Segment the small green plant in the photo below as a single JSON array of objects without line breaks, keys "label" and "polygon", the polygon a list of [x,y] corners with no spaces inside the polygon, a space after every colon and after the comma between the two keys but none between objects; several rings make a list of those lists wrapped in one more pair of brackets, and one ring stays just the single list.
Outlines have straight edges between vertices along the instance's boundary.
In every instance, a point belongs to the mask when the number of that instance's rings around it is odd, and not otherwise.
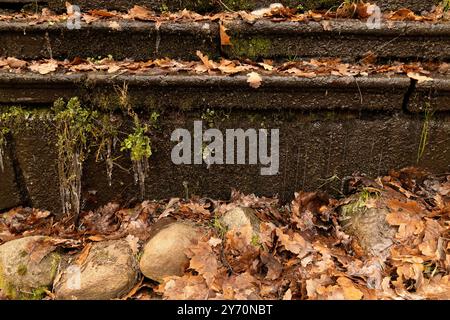
[{"label": "small green plant", "polygon": [[96,136],[96,129],[95,122],[98,117],[97,112],[82,107],[78,98],[74,97],[69,100],[66,105],[63,99],[58,99],[54,104],[53,109],[55,113],[54,121],[56,125],[57,133],[58,169],[60,184],[60,191],[63,210],[64,213],[73,213],[77,216],[80,211],[81,184],[82,166],[89,147],[88,141],[90,137]]},{"label": "small green plant", "polygon": [[158,122],[160,115],[160,113],[156,111],[153,111],[150,116],[150,120],[149,118],[150,123],[153,128],[158,128]]},{"label": "small green plant", "polygon": [[169,9],[167,5],[164,3],[160,6],[160,9],[161,13],[169,13]]},{"label": "small green plant", "polygon": [[296,10],[300,12],[304,12],[305,11],[305,7],[301,4],[299,4],[296,6]]},{"label": "small green plant", "polygon": [[133,164],[133,168],[135,179],[135,184],[139,183],[141,199],[142,201],[145,196],[145,181],[149,168],[148,160],[152,154],[151,141],[147,134],[149,130],[149,126],[146,124],[142,124],[137,114],[130,110],[128,111],[132,113],[134,120],[134,132],[129,134],[127,138],[121,143],[121,151],[129,151],[131,160]]},{"label": "small green plant", "polygon": [[110,53],[107,57],[97,56],[96,58],[94,57],[89,57],[88,56],[87,61],[92,63],[95,64],[101,64],[107,61],[113,61],[114,59],[112,55]]},{"label": "small green plant", "polygon": [[0,113],[0,172],[4,172],[4,165],[3,161],[5,149],[7,135],[12,131],[27,126],[26,120],[30,119],[31,112],[22,108],[18,107],[11,107]]},{"label": "small green plant", "polygon": [[450,7],[450,0],[443,0],[442,5],[445,12],[449,11]]},{"label": "small green plant", "polygon": [[355,200],[341,207],[341,216],[340,220],[343,221],[350,219],[353,215],[358,213],[365,209],[368,202],[372,199],[378,199],[381,195],[381,191],[375,188],[371,187],[363,187],[360,191]]},{"label": "small green plant", "polygon": [[150,124],[146,124],[142,123],[138,116],[138,114],[133,110],[128,93],[128,86],[125,82],[122,87],[116,87],[116,91],[117,91],[121,108],[133,119],[134,129],[121,144],[121,151],[129,151],[131,160],[133,164],[135,183],[139,184],[140,190],[141,200],[143,200],[145,193],[145,180],[149,170],[149,165],[148,160],[152,154],[151,141],[147,134],[150,130],[150,128],[155,128],[159,117],[159,113],[153,112],[150,117]]},{"label": "small green plant", "polygon": [[252,235],[251,244],[256,247],[262,246],[259,235],[258,234],[254,234]]},{"label": "small green plant", "polygon": [[213,222],[213,226],[214,228],[217,232],[220,237],[223,238],[228,230],[227,227],[222,224],[218,216],[215,216]]},{"label": "small green plant", "polygon": [[17,274],[21,276],[25,276],[27,272],[27,267],[24,265],[19,265],[17,269]]},{"label": "small green plant", "polygon": [[214,127],[214,124],[216,116],[215,110],[212,110],[208,108],[202,113],[201,118],[203,120],[205,120],[210,128]]},{"label": "small green plant", "polygon": [[379,190],[378,189],[365,187],[366,188],[362,188],[361,193],[360,191],[358,202],[361,206],[366,204],[370,199],[378,198],[381,194]]},{"label": "small green plant", "polygon": [[128,135],[128,137],[122,142],[121,151],[130,150],[131,160],[134,161],[140,161],[145,158],[149,158],[152,154],[150,139],[146,134],[148,131],[148,125],[142,125],[139,120],[135,120],[135,125],[134,132]]},{"label": "small green plant", "polygon": [[426,147],[429,139],[430,123],[434,113],[429,103],[426,103],[424,113],[424,119],[422,127],[417,155],[417,163],[419,163],[425,152]]},{"label": "small green plant", "polygon": [[42,300],[46,295],[48,291],[48,288],[44,287],[40,287],[40,288],[33,289],[30,295],[27,296],[27,299],[30,300]]},{"label": "small green plant", "polygon": [[4,143],[5,136],[10,133],[13,128],[16,128],[22,124],[26,120],[30,117],[31,113],[29,111],[19,107],[14,106],[1,113],[0,114],[0,144]]}]

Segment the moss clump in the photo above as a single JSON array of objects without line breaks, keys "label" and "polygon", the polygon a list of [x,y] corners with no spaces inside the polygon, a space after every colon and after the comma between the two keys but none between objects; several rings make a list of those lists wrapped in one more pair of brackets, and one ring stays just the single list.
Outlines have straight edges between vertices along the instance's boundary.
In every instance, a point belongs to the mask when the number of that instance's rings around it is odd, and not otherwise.
[{"label": "moss clump", "polygon": [[232,49],[233,53],[236,57],[243,58],[248,58],[254,60],[258,58],[267,57],[269,56],[270,50],[272,46],[272,43],[270,39],[263,37],[253,37],[255,38],[248,39],[236,38],[232,38],[231,43],[232,41]]},{"label": "moss clump", "polygon": [[181,100],[179,102],[179,108],[184,111],[189,111],[193,109],[194,109],[195,105],[196,105],[195,101],[192,97],[186,96]]},{"label": "moss clump", "polygon": [[251,10],[255,8],[255,2],[251,0],[222,0],[223,5],[226,6],[227,9],[238,11],[239,10]]},{"label": "moss clump", "polygon": [[39,288],[33,289],[30,295],[29,293],[25,299],[26,300],[42,300],[46,295],[48,291],[48,288],[46,287],[41,287]]},{"label": "moss clump", "polygon": [[7,141],[7,135],[28,128],[29,124],[29,120],[35,117],[48,117],[49,112],[37,110],[30,110],[15,106],[5,107],[0,111],[0,172],[4,170],[3,159],[5,148]]},{"label": "moss clump", "polygon": [[443,0],[442,5],[444,9],[445,13],[446,12],[450,10],[450,0]]},{"label": "moss clump", "polygon": [[342,0],[303,0],[301,2],[305,10],[324,9],[330,9],[339,7],[344,1]]},{"label": "moss clump", "polygon": [[253,234],[251,241],[251,244],[256,247],[258,247],[262,246],[259,235],[257,234]]},{"label": "moss clump", "polygon": [[216,216],[215,216],[212,224],[214,228],[217,232],[220,237],[223,238],[228,230],[228,228],[224,225],[222,223],[218,217]]},{"label": "moss clump", "polygon": [[9,283],[7,281],[5,278],[5,277],[2,264],[0,264],[0,291],[7,297],[11,299],[16,299],[17,295],[17,293],[13,286]]},{"label": "moss clump", "polygon": [[56,275],[61,261],[61,256],[58,254],[54,252],[51,255],[52,259],[50,272],[51,278],[55,278]]},{"label": "moss clump", "polygon": [[25,276],[27,273],[27,267],[24,265],[19,265],[17,269],[17,274],[19,274],[21,276]]},{"label": "moss clump", "polygon": [[366,204],[372,199],[376,199],[380,197],[380,191],[374,188],[362,188],[356,199],[348,204],[341,207],[341,221],[345,221],[349,219],[356,214],[363,214],[366,209],[367,209]]},{"label": "moss clump", "polygon": [[21,127],[30,116],[32,112],[19,107],[14,106],[8,108],[0,113],[0,145],[5,144],[5,136],[12,131]]},{"label": "moss clump", "polygon": [[[0,263],[0,289],[4,295],[10,299],[17,300],[39,300],[44,298],[49,290],[49,286],[42,286],[27,288],[20,288],[7,280],[3,270],[3,267]],[[51,255],[51,267],[49,271],[51,279],[54,279],[56,275],[61,259],[60,254],[53,252]],[[28,267],[24,264],[20,264],[16,270],[17,275],[22,277],[28,275]]]},{"label": "moss clump", "polygon": [[136,116],[134,123],[134,132],[129,134],[127,138],[122,142],[121,151],[130,150],[131,160],[134,161],[140,161],[144,158],[149,158],[152,153],[150,141],[149,137],[145,135],[149,130],[148,125],[142,124]]}]

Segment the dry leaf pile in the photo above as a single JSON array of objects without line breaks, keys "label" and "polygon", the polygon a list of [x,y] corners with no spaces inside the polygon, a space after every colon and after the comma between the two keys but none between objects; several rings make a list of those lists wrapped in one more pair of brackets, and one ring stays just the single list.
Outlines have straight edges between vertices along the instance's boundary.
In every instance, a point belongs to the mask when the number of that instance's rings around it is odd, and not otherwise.
[{"label": "dry leaf pile", "polygon": [[[185,21],[211,21],[241,19],[251,24],[260,19],[269,19],[274,22],[287,21],[299,22],[318,21],[334,19],[357,19],[366,20],[373,12],[373,4],[362,2],[345,2],[335,10],[298,12],[298,10],[280,5],[275,5],[250,12],[246,11],[228,12],[223,12],[207,15],[202,15],[185,9],[181,11],[171,13],[167,12],[159,14],[141,6],[136,5],[127,12],[121,12],[96,9],[81,13],[81,20],[88,24],[98,21],[105,20],[105,21],[130,20],[155,22],[159,24],[166,22]],[[21,21],[26,21],[30,25],[63,22],[73,17],[73,13],[57,15],[45,7],[41,13],[27,12],[0,13],[0,21],[8,21],[12,20]],[[450,15],[441,5],[436,7],[433,11],[423,15],[419,15],[406,8],[401,9],[394,12],[387,12],[382,14],[382,19],[389,21],[407,21],[428,22],[449,21]],[[70,3],[66,3],[69,12]],[[110,27],[114,29],[117,25],[115,24]]]},{"label": "dry leaf pile", "polygon": [[450,73],[450,63],[412,62],[408,63],[396,62],[389,64],[376,64],[376,57],[370,53],[358,63],[351,64],[335,58],[326,58],[281,62],[276,62],[272,60],[264,60],[260,62],[251,61],[247,59],[243,61],[224,59],[217,61],[212,60],[201,52],[197,50],[198,61],[183,61],[166,58],[144,61],[138,61],[128,60],[116,61],[110,57],[97,60],[76,58],[71,61],[44,60],[26,61],[12,57],[0,58],[0,71],[7,72],[21,73],[29,71],[45,75],[57,72],[67,74],[82,72],[102,72],[113,76],[119,74],[146,74],[150,75],[167,74],[188,74],[231,75],[243,74],[248,75],[250,85],[255,88],[259,87],[262,81],[261,75],[268,76],[272,75],[311,78],[323,76],[335,76],[342,77],[346,76],[363,77],[380,74],[386,76],[405,75],[420,82],[431,81],[434,75],[446,75]]},{"label": "dry leaf pile", "polygon": [[[149,238],[150,226],[162,217],[194,221],[207,227],[209,233],[185,252],[191,261],[183,277],[167,277],[160,285],[143,279],[126,298],[133,299],[149,299],[158,295],[168,299],[432,299],[450,299],[450,175],[433,176],[415,168],[408,168],[374,180],[355,175],[345,181],[346,198],[334,199],[321,192],[298,192],[290,205],[280,205],[277,199],[246,195],[233,191],[230,201],[218,201],[196,198],[190,200],[146,201],[130,209],[123,209],[117,204],[111,203],[95,211],[83,212],[76,226],[70,218],[55,222],[49,212],[25,208],[17,208],[0,216],[0,243],[27,235],[51,235],[56,239],[31,249],[34,259],[38,259],[59,245],[73,252],[82,252],[78,259],[84,259],[92,242],[125,237],[135,251]],[[388,207],[385,222],[394,231],[392,244],[378,253],[364,251],[358,244],[357,236],[345,233],[339,211],[357,195],[361,196],[366,191],[376,196],[366,198],[364,205],[368,208]],[[215,222],[217,217],[238,206],[252,207],[261,223],[259,236],[255,237],[250,226],[223,231]]]}]

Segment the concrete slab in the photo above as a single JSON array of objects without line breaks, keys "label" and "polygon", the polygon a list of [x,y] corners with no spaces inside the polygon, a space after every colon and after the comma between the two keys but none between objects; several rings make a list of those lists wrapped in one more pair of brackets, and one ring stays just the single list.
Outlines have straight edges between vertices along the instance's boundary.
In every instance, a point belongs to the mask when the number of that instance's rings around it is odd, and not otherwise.
[{"label": "concrete slab", "polygon": [[28,22],[0,22],[0,56],[12,56],[22,59],[35,59],[42,58],[69,59],[77,57],[106,57],[111,54],[116,60],[127,59],[144,60],[165,57],[187,60],[198,59],[195,52],[199,50],[211,58],[225,56],[242,59],[246,58],[255,59],[265,58],[286,59],[313,57],[339,57],[349,61],[357,61],[370,51],[381,59],[436,60],[450,60],[450,23],[399,22],[382,24],[380,29],[368,29],[366,23],[358,20],[333,20],[327,21],[326,31],[323,24],[318,22],[274,22],[267,20],[259,20],[252,25],[240,20],[232,20],[225,23],[233,45],[221,47],[218,23],[209,21],[197,22],[173,22],[163,23],[158,29],[155,23],[134,21],[120,21],[121,30],[112,30],[107,20],[82,25],[80,30],[69,30],[64,23],[30,25]]},{"label": "concrete slab", "polygon": [[16,176],[13,164],[11,157],[11,150],[8,144],[2,147],[3,149],[3,171],[0,166],[0,211],[6,209],[18,206],[20,205],[22,201],[20,191],[17,185],[16,180]]}]

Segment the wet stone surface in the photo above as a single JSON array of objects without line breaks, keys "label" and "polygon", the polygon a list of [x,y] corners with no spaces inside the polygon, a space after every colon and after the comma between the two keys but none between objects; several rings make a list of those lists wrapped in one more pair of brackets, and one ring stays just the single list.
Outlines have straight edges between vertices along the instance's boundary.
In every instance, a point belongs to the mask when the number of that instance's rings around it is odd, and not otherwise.
[{"label": "wet stone surface", "polygon": [[[283,201],[290,201],[297,190],[314,190],[320,186],[326,191],[334,192],[340,186],[335,182],[323,185],[324,180],[333,176],[344,177],[358,171],[373,176],[382,174],[388,170],[417,164],[417,156],[424,120],[421,115],[405,115],[400,113],[391,115],[365,113],[361,114],[325,111],[306,114],[298,111],[280,113],[268,110],[252,111],[221,111],[204,123],[206,130],[210,125],[224,132],[228,128],[280,129],[279,172],[274,176],[261,176],[262,164],[222,165],[176,165],[172,162],[171,153],[176,143],[169,140],[174,129],[184,128],[193,133],[193,121],[207,117],[207,110],[192,111],[166,111],[160,113],[157,129],[152,130],[150,134],[153,153],[149,160],[150,170],[146,180],[145,199],[160,199],[195,195],[226,199],[229,197],[231,188],[238,188],[243,192],[269,196],[277,193]],[[32,128],[16,137],[17,151],[24,174],[28,192],[33,206],[51,210],[57,215],[61,213],[60,206],[58,177],[54,170],[58,162],[52,142],[46,139],[53,130],[51,126],[37,133]],[[139,199],[139,187],[135,184],[128,154],[117,145],[112,154],[120,166],[114,166],[111,187],[107,177],[105,159],[96,159],[96,148],[92,149],[84,164],[82,182],[82,201],[84,210],[115,200],[125,203]],[[429,123],[429,139],[419,164],[437,173],[448,171],[450,151],[447,141],[450,131],[449,116],[444,113],[431,119]],[[123,132],[132,130],[124,126]],[[14,197],[8,200],[14,202]]]}]

